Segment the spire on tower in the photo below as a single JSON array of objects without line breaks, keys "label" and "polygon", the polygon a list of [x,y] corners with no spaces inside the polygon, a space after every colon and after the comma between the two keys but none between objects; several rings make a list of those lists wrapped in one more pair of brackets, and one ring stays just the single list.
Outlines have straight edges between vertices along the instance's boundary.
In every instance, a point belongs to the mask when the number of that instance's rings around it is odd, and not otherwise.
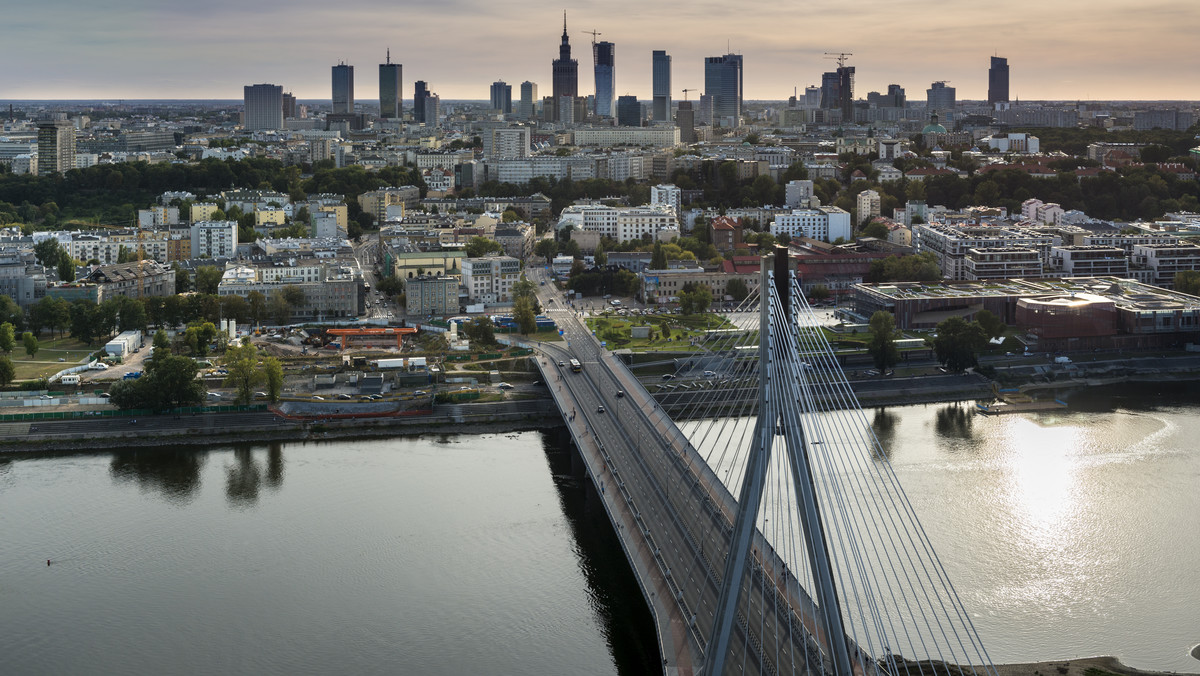
[{"label": "spire on tower", "polygon": [[390,46],[387,50],[386,64],[390,65]]}]

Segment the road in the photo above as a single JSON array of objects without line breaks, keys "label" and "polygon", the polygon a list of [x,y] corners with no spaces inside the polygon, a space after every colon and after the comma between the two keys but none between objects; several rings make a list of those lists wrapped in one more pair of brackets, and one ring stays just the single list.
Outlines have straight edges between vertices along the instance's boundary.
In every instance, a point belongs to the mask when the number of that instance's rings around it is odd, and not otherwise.
[{"label": "road", "polygon": [[[540,349],[550,367],[549,386],[575,404],[565,412],[570,424],[584,421],[584,432],[595,440],[608,460],[605,471],[594,476],[602,493],[608,484],[625,496],[640,528],[644,542],[660,560],[680,612],[689,619],[688,639],[699,653],[711,630],[736,505],[731,495],[686,438],[627,370],[597,344],[574,311],[549,303],[554,287],[539,287],[539,297],[562,329],[566,345],[544,344]],[[758,533],[730,649],[735,663],[746,663],[752,672],[791,671],[804,662],[806,638],[817,628],[800,629],[813,614],[792,611],[811,607],[811,601],[785,570],[781,560]],[[556,365],[574,357],[582,363],[581,374]],[[674,645],[668,637],[663,637],[664,651]],[[758,631],[765,617],[765,631]],[[644,589],[653,586],[643,579]],[[637,534],[617,533],[637,538]]]}]

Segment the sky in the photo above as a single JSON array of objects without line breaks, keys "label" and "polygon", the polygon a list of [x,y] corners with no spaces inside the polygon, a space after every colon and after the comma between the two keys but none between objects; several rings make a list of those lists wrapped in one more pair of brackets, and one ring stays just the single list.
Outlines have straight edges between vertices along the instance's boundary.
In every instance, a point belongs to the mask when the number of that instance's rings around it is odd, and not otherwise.
[{"label": "sky", "polygon": [[244,84],[277,83],[301,99],[330,99],[330,67],[342,61],[355,66],[356,100],[377,99],[378,67],[390,47],[392,62],[403,64],[404,97],[411,100],[414,80],[425,80],[442,99],[488,99],[490,83],[499,79],[513,85],[515,100],[522,80],[537,82],[541,96],[550,94],[551,60],[557,57],[565,9],[574,57],[580,61],[580,95],[594,91],[589,30],[616,44],[616,94],[650,98],[651,50],[664,49],[673,57],[672,97],[682,100],[684,88],[703,88],[703,58],[732,52],[744,54],[745,99],[785,100],[795,89],[819,83],[821,73],[837,66],[824,52],[849,52],[848,64],[856,67],[855,97],[900,83],[911,100],[922,100],[931,81],[946,80],[960,99],[985,99],[989,56],[1007,56],[1011,72],[1010,95],[1023,100],[1200,100],[1200,0],[741,0],[567,0],[553,7],[537,0],[185,0],[37,0],[5,11],[5,40],[0,43],[0,99],[241,99]]}]

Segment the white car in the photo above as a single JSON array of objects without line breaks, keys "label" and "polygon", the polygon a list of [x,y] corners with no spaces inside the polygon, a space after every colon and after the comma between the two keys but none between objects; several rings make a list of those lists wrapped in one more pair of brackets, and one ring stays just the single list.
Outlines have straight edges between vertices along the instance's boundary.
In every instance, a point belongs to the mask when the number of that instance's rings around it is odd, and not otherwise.
[{"label": "white car", "polygon": [[96,362],[90,366],[90,370],[108,370],[109,366],[101,362]]},{"label": "white car", "polygon": [[505,382],[497,383],[497,387],[501,389],[512,389],[515,387],[514,386],[510,384]]}]

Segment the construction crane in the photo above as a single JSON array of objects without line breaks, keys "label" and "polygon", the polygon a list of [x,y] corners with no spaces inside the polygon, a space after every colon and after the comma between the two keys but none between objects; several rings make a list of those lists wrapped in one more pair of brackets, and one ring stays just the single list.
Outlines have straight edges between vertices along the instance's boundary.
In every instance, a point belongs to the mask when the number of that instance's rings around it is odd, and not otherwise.
[{"label": "construction crane", "polygon": [[695,91],[700,91],[697,89],[690,89],[686,88],[682,90],[684,94],[685,100],[686,101],[688,100],[687,97],[688,92]]},{"label": "construction crane", "polygon": [[597,43],[596,42],[596,37],[603,34],[602,33],[594,30],[590,31],[582,31],[582,33],[587,34],[591,34],[593,37],[593,44]]},{"label": "construction crane", "polygon": [[839,68],[845,67],[846,58],[854,55],[851,53],[841,53],[825,52],[824,58],[837,60]]}]

